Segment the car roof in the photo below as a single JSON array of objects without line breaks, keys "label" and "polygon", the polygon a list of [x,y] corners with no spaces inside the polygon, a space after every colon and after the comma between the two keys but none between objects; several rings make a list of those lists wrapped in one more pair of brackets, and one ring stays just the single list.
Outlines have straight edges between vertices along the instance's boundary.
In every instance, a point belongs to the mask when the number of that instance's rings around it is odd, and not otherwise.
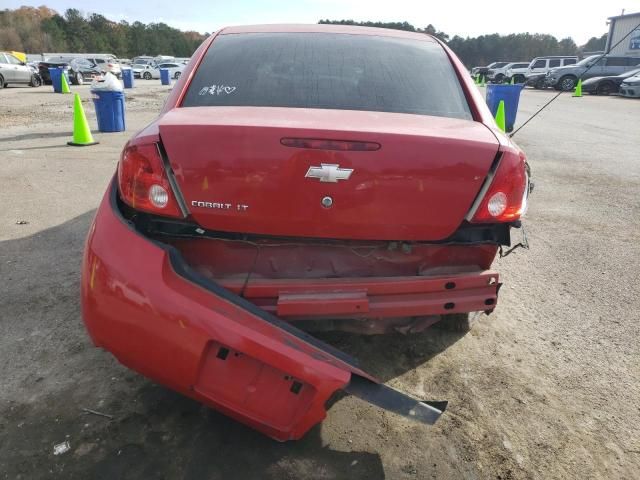
[{"label": "car roof", "polygon": [[577,56],[575,55],[559,55],[555,56],[542,56],[536,57],[532,60],[545,59],[554,59],[561,58],[559,59],[566,58],[577,58]]},{"label": "car roof", "polygon": [[263,24],[261,25],[252,25],[227,27],[220,30],[219,34],[224,35],[231,34],[254,33],[327,33],[357,35],[380,36],[398,38],[403,38],[435,42],[434,38],[427,34],[392,29],[346,25],[310,24]]}]

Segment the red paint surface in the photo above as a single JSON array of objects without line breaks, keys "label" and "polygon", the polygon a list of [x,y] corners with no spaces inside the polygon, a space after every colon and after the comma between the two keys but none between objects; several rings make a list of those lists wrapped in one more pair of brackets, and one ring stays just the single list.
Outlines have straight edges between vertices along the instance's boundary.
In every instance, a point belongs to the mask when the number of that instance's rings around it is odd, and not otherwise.
[{"label": "red paint surface", "polygon": [[[310,428],[326,416],[324,404],[331,395],[349,381],[352,372],[371,378],[366,374],[273,325],[185,280],[173,271],[166,252],[125,225],[113,212],[106,195],[101,205],[88,235],[82,269],[82,311],[85,324],[95,344],[111,352],[125,365],[171,388],[211,406],[279,440],[298,439]],[[283,398],[282,387],[272,390],[270,379],[282,373],[304,384],[300,393]],[[219,343],[252,359],[244,362],[230,361],[220,366],[211,353]],[[236,398],[244,395],[242,402]]]},{"label": "red paint surface", "polygon": [[[254,107],[192,107],[175,109],[165,114],[159,122],[160,135],[183,195],[195,221],[204,227],[225,231],[308,237],[390,240],[441,240],[451,235],[461,224],[481,186],[497,153],[498,143],[492,133],[478,122],[436,117],[376,112]],[[348,151],[293,148],[280,144],[283,137],[291,137],[380,143],[381,149],[374,151]],[[305,176],[310,167],[334,163],[353,172],[348,180],[328,184]],[[193,200],[229,205],[215,209],[192,206]],[[325,208],[321,202],[326,195],[333,199],[333,207]]]}]

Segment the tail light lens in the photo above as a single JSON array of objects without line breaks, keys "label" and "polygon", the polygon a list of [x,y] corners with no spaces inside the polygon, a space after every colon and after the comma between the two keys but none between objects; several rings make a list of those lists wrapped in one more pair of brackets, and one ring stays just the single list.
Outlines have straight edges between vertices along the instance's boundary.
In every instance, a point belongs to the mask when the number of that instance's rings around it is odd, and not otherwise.
[{"label": "tail light lens", "polygon": [[472,223],[498,222],[509,222],[518,220],[526,211],[527,206],[529,183],[525,156],[521,153],[508,151],[503,154],[492,181],[477,208],[471,220]]},{"label": "tail light lens", "polygon": [[120,195],[123,201],[136,210],[160,215],[183,218],[183,216],[176,198],[168,179],[157,145],[153,144],[133,145],[127,144],[124,149],[118,167],[118,178]]}]

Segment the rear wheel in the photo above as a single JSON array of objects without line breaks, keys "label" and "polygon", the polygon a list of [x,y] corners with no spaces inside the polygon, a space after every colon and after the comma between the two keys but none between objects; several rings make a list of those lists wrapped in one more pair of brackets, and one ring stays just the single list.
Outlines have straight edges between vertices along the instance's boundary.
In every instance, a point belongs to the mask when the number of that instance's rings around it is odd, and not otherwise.
[{"label": "rear wheel", "polygon": [[537,89],[544,89],[545,87],[545,81],[543,77],[535,82],[534,88]]},{"label": "rear wheel", "polygon": [[614,92],[614,85],[610,82],[603,82],[598,85],[597,90],[597,94],[600,95],[609,95]]},{"label": "rear wheel", "polygon": [[2,89],[5,85],[4,77],[1,74],[0,76],[0,89]]},{"label": "rear wheel", "polygon": [[436,327],[443,330],[464,333],[469,332],[472,328],[474,320],[469,313],[459,313],[455,314],[443,315],[441,320],[435,324]]},{"label": "rear wheel", "polygon": [[144,72],[143,77],[146,80],[150,80],[152,77],[151,73],[149,72]]},{"label": "rear wheel", "polygon": [[81,72],[77,72],[75,77],[75,81],[76,85],[82,85],[84,84],[84,80],[83,76]]},{"label": "rear wheel", "polygon": [[520,84],[525,83],[525,79],[526,80],[524,76],[520,74],[518,74],[513,76],[515,84]]},{"label": "rear wheel", "polygon": [[180,78],[181,72],[175,72],[174,77],[174,79],[178,80]]},{"label": "rear wheel", "polygon": [[502,74],[498,74],[494,79],[494,83],[500,84],[504,82],[505,76]]}]

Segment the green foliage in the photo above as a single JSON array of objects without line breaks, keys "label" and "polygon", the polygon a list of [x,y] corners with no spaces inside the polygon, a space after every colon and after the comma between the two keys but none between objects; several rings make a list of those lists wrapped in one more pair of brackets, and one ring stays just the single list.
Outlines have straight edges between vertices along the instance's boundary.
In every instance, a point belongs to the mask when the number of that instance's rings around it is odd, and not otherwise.
[{"label": "green foliage", "polygon": [[99,14],[83,15],[78,9],[68,9],[63,16],[46,7],[22,7],[15,10],[0,10],[0,50],[14,50],[29,53],[58,52],[91,53],[112,53],[122,58],[140,55],[173,55],[179,57],[190,57],[206,37],[196,32],[182,32],[163,23],[151,24],[121,22],[116,23]]},{"label": "green foliage", "polygon": [[604,51],[606,45],[607,37],[608,35],[606,33],[600,37],[593,37],[588,40],[586,44],[581,47],[581,50],[585,52],[593,52]]},{"label": "green foliage", "polygon": [[606,39],[606,34],[599,38],[593,38],[580,49],[571,38],[558,39],[552,35],[524,33],[504,35],[493,34],[464,38],[456,35],[451,39],[447,33],[439,31],[431,24],[424,28],[417,28],[406,22],[356,22],[352,20],[326,20],[318,23],[325,24],[354,25],[396,29],[433,35],[445,42],[458,56],[467,67],[480,66],[486,65],[494,61],[528,61],[538,56],[549,55],[562,55],[569,54],[574,55],[581,51],[603,50]]}]

